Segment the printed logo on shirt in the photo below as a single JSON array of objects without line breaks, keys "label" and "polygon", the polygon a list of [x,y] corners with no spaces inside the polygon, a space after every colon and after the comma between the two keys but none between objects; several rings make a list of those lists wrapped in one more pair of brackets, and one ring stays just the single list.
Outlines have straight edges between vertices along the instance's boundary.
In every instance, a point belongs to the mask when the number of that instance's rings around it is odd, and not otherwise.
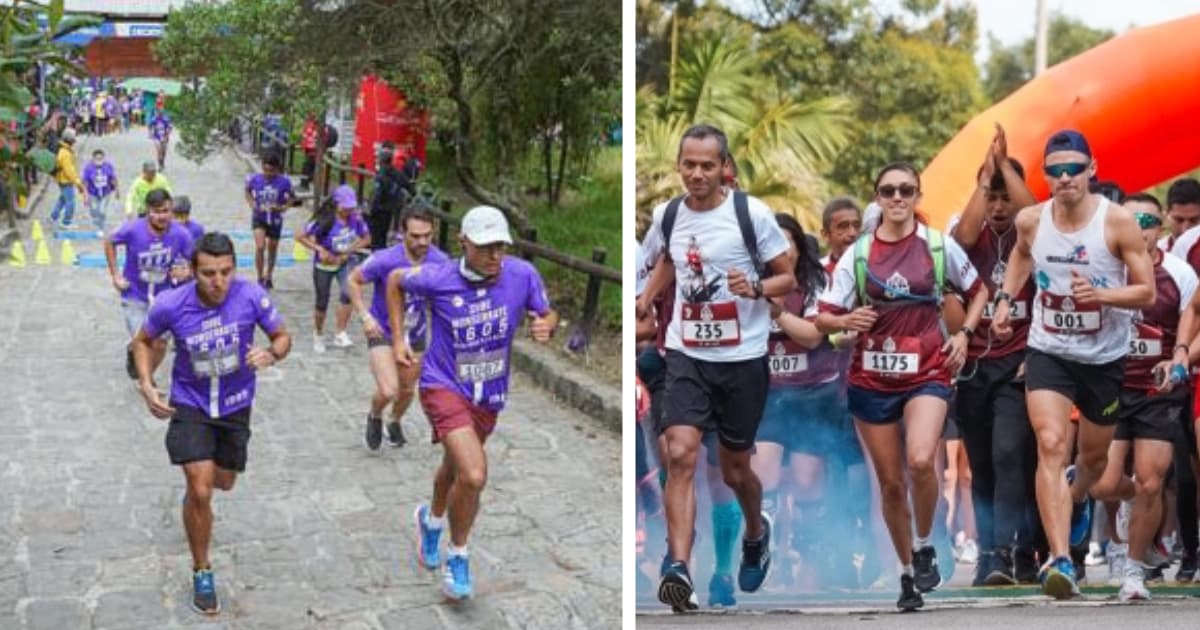
[{"label": "printed logo on shirt", "polygon": [[890,299],[894,299],[901,295],[909,295],[910,286],[906,278],[898,272],[894,272],[892,276],[888,278],[886,283],[885,298]]},{"label": "printed logo on shirt", "polygon": [[686,257],[687,269],[686,276],[681,284],[681,293],[685,301],[692,303],[711,302],[716,293],[721,279],[717,274],[710,282],[706,279],[703,266],[702,255],[695,236],[691,236],[689,242]]},{"label": "printed logo on shirt", "polygon": [[1043,290],[1047,290],[1050,285],[1050,279],[1048,275],[1044,270],[1038,270],[1036,274],[1036,281],[1039,288]]},{"label": "printed logo on shirt", "polygon": [[1076,246],[1067,256],[1047,256],[1046,260],[1050,262],[1066,264],[1079,264],[1084,265],[1089,264],[1089,257],[1085,246],[1081,244]]}]

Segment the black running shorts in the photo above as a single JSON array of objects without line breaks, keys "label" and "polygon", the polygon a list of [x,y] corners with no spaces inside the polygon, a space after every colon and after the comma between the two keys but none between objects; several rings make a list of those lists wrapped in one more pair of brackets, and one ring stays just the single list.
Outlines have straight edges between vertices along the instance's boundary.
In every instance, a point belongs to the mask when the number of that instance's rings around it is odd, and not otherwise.
[{"label": "black running shorts", "polygon": [[171,419],[165,438],[165,444],[172,464],[181,465],[192,462],[210,460],[223,469],[239,472],[244,472],[247,459],[247,445],[251,435],[250,424],[250,406],[222,418],[212,419],[197,408],[171,403],[176,409],[176,415]]},{"label": "black running shorts", "polygon": [[257,219],[252,220],[252,230],[264,230],[266,238],[277,241],[281,240],[282,231],[283,227],[282,223],[272,225],[268,222]]},{"label": "black running shorts", "polygon": [[1146,439],[1170,442],[1174,443],[1182,436],[1183,430],[1180,419],[1188,407],[1188,392],[1183,387],[1164,394],[1150,394],[1144,391],[1128,389],[1121,391],[1119,420],[1114,438],[1119,440]]},{"label": "black running shorts", "polygon": [[712,362],[695,359],[675,350],[666,350],[666,374],[663,416],[657,427],[660,434],[672,426],[692,426],[704,431],[716,431],[720,443],[732,451],[745,451],[753,447],[759,423],[763,414],[769,386],[769,368],[766,355],[750,360],[731,362]]},{"label": "black running shorts", "polygon": [[1048,389],[1059,393],[1074,401],[1084,418],[1097,425],[1108,426],[1116,424],[1119,418],[1120,397],[1124,378],[1124,357],[1108,363],[1092,365],[1075,362],[1030,348],[1026,357],[1026,391]]}]

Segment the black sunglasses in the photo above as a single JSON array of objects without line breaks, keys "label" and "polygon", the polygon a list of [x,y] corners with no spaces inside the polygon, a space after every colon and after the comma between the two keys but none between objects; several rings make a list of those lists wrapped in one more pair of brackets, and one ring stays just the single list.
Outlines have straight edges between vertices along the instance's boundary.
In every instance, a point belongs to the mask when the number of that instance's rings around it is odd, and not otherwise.
[{"label": "black sunglasses", "polygon": [[898,186],[889,184],[880,186],[876,190],[878,195],[883,198],[892,198],[898,191],[902,199],[908,199],[913,198],[919,190],[916,186],[909,184],[902,184]]}]

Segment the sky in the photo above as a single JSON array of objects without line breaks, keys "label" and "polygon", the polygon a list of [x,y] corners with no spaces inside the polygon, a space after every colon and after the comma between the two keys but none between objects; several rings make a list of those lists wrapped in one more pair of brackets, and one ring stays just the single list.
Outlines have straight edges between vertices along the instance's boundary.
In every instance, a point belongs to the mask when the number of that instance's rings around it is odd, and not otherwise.
[{"label": "sky", "polygon": [[[1132,26],[1146,26],[1200,12],[1200,3],[1196,0],[1046,0],[1049,15],[1058,12],[1081,20],[1086,24],[1095,28],[1106,28],[1120,33]],[[944,0],[958,5],[973,1],[979,11],[980,41],[975,60],[981,65],[988,55],[988,32],[1008,46],[1033,36],[1035,28],[1036,0]],[[740,11],[755,5],[754,0],[722,0],[726,5]],[[877,0],[880,7],[893,8],[899,6],[900,0]]]}]

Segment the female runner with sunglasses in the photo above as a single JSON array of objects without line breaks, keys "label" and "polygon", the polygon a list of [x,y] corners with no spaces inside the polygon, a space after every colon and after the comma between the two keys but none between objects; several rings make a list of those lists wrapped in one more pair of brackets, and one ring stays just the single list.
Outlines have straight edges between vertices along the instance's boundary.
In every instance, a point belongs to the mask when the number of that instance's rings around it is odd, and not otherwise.
[{"label": "female runner with sunglasses", "polygon": [[[934,462],[947,411],[952,379],[964,363],[968,344],[987,300],[987,291],[965,253],[953,240],[943,239],[941,253],[935,247],[940,236],[919,221],[914,210],[920,199],[920,176],[911,164],[899,162],[886,165],[875,180],[876,200],[882,209],[879,227],[859,238],[866,248],[862,272],[855,270],[861,255],[860,244],[834,268],[832,284],[820,298],[817,326],[823,333],[858,331],[859,339],[849,377],[848,406],[879,481],[883,515],[902,569],[899,608],[908,612],[924,606],[920,591],[931,591],[942,582],[930,538],[940,489]],[[945,281],[969,300],[962,328],[948,336],[941,314],[941,289],[935,281],[935,256],[944,256]],[[911,478],[912,505],[916,527],[915,540],[905,468]]]},{"label": "female runner with sunglasses", "polygon": [[[992,330],[1001,341],[1012,336],[1012,297],[1032,274],[1037,287],[1028,336],[1026,362],[1026,404],[1038,445],[1036,497],[1051,556],[1040,573],[1044,593],[1061,600],[1079,594],[1068,545],[1085,541],[1091,520],[1088,492],[1104,471],[1118,416],[1125,361],[1131,337],[1131,311],[1151,307],[1155,301],[1154,272],[1138,223],[1127,209],[1087,190],[1089,177],[1096,172],[1089,145],[1081,133],[1065,129],[1052,135],[1045,148],[1043,169],[1053,197],[1043,204],[1027,207],[1016,217],[1017,240],[1010,257],[992,321]],[[1077,463],[1068,478],[1067,465],[1073,446],[1069,437],[1072,401],[1080,410]]]}]

